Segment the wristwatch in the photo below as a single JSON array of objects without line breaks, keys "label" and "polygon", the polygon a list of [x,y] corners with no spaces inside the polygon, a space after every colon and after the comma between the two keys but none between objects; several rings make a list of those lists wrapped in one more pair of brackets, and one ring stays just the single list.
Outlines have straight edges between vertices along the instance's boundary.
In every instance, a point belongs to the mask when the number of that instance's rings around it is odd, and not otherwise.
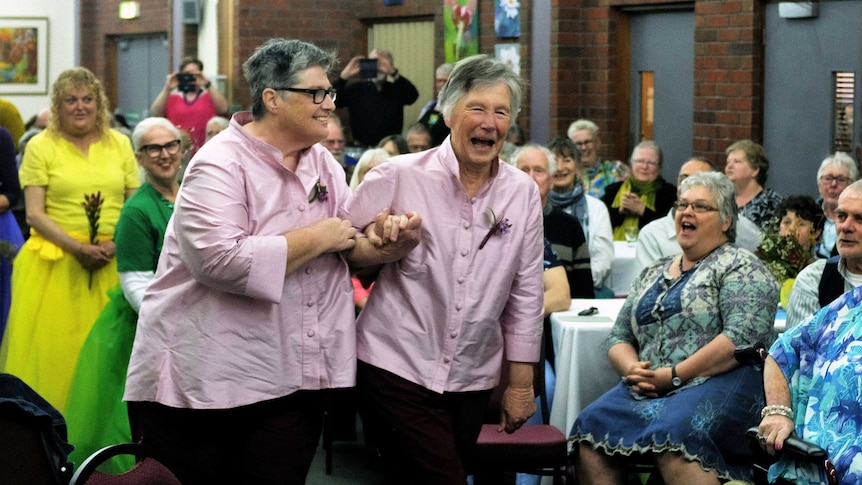
[{"label": "wristwatch", "polygon": [[677,375],[676,366],[675,364],[671,369],[672,375],[671,383],[674,388],[678,388],[682,386],[682,382],[681,378]]}]

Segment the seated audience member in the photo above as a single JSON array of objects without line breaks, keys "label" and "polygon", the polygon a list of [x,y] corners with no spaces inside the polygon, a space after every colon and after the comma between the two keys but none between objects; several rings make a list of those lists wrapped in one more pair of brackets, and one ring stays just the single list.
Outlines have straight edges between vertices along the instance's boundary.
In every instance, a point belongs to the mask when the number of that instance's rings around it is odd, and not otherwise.
[{"label": "seated audience member", "polygon": [[514,125],[508,129],[506,141],[516,146],[523,146],[526,142],[524,132],[522,128],[518,125]]},{"label": "seated audience member", "polygon": [[822,232],[824,217],[822,211],[810,196],[795,195],[784,199],[776,211],[774,220],[770,224],[761,243],[755,253],[764,263],[781,286],[780,297],[781,308],[786,308],[789,295],[798,273],[815,260],[814,248]]},{"label": "seated audience member", "polygon": [[766,182],[769,163],[766,152],[762,146],[750,140],[742,140],[734,143],[726,149],[727,159],[724,172],[731,180],[736,188],[736,201],[740,211],[740,215],[746,217],[760,227],[764,227],[772,218],[782,199],[775,191],[764,187]]},{"label": "seated audience member", "polygon": [[393,135],[388,135],[381,139],[377,147],[385,149],[393,157],[398,155],[405,154],[409,152],[406,140],[402,135],[395,134]]},{"label": "seated audience member", "polygon": [[340,165],[344,168],[347,182],[349,182],[355,169],[356,160],[347,160],[345,148],[346,148],[346,141],[343,130],[343,125],[341,119],[334,112],[329,114],[327,128],[328,132],[327,137],[320,142],[330,153]]},{"label": "seated audience member", "polygon": [[613,238],[608,210],[602,201],[586,193],[580,174],[581,166],[579,159],[580,154],[571,141],[565,138],[558,138],[551,141],[546,147],[555,155],[556,169],[553,173],[553,190],[547,195],[551,205],[576,218],[580,225],[586,239],[590,255],[590,266],[595,295],[599,297],[613,297],[613,292],[603,284],[610,272],[614,257]]},{"label": "seated audience member", "polygon": [[662,163],[662,154],[658,145],[652,141],[643,141],[634,148],[630,160],[632,173],[626,180],[609,185],[602,199],[609,211],[614,240],[625,241],[625,231],[631,227],[638,230],[650,222],[659,218],[670,210],[677,197],[675,186],[664,181],[660,175]]},{"label": "seated audience member", "polygon": [[229,119],[221,116],[214,116],[208,120],[206,127],[206,134],[205,143],[211,140],[215,136],[222,131],[226,130],[229,125]]},{"label": "seated audience member", "polygon": [[416,122],[408,127],[405,133],[405,137],[409,153],[417,153],[431,148],[431,136],[424,124]]},{"label": "seated audience member", "polygon": [[[693,175],[682,182],[675,219],[682,255],[661,259],[641,272],[620,312],[606,343],[610,362],[623,379],[580,413],[570,435],[578,450],[577,472],[580,484],[625,484],[625,462],[633,455],[651,457],[665,481],[677,484],[717,484],[721,481],[751,479],[750,450],[741,445],[745,430],[758,422],[752,411],[763,403],[762,375],[751,366],[739,366],[733,356],[736,346],[758,341],[771,342],[779,287],[758,258],[734,245],[737,208],[733,184],[721,173],[707,172]],[[742,459],[726,460],[728,453]]]},{"label": "seated audience member", "polygon": [[598,125],[589,120],[579,119],[572,123],[567,130],[567,135],[572,141],[580,153],[580,161],[582,168],[581,176],[588,194],[599,199],[603,197],[606,187],[612,184],[627,179],[630,173],[630,167],[619,160],[611,161],[600,161],[599,154],[601,144]]},{"label": "seated audience member", "polygon": [[577,219],[549,203],[548,195],[552,187],[552,174],[556,172],[556,158],[547,148],[534,144],[528,144],[513,153],[510,164],[531,176],[538,186],[543,209],[545,237],[553,246],[566,271],[571,298],[594,298],[592,275],[590,268],[590,251],[584,234]]},{"label": "seated audience member", "polygon": [[[673,208],[665,216],[649,223],[639,231],[636,247],[635,268],[634,275],[639,274],[643,269],[659,259],[668,256],[678,255],[682,251],[677,241]],[[761,241],[763,237],[761,230],[750,221],[743,217],[738,217],[736,245],[754,252]],[[715,170],[714,164],[702,157],[693,157],[681,166],[677,181],[677,188],[687,177],[699,172],[710,172]]]},{"label": "seated audience member", "polygon": [[19,140],[17,145],[18,149],[18,154],[17,161],[19,165],[24,153],[28,141],[34,136],[46,128],[51,118],[51,111],[49,107],[45,107],[25,123],[25,128],[26,130]]},{"label": "seated audience member", "polygon": [[[782,449],[785,439],[792,434],[824,448],[835,468],[841,484],[862,484],[862,449],[859,438],[862,427],[862,409],[859,404],[859,397],[862,392],[862,382],[859,378],[859,349],[862,344],[862,288],[857,287],[844,294],[801,324],[789,329],[780,336],[770,349],[764,369],[765,406],[761,412],[763,418],[759,426],[761,447],[773,455]],[[768,474],[770,483],[818,484],[827,483],[823,467],[813,463],[797,463],[785,457],[770,467]]]},{"label": "seated audience member", "polygon": [[[387,151],[381,148],[373,148],[365,151],[360,158],[356,165],[349,183],[349,187],[351,191],[355,191],[364,178],[367,173],[373,168],[389,159],[391,156]],[[356,276],[352,276],[352,280],[354,291],[354,304],[357,315],[363,309],[372,289],[373,283],[369,283],[367,287],[362,283],[360,278]]]},{"label": "seated audience member", "polygon": [[845,292],[862,284],[862,181],[857,181],[847,187],[839,196],[835,214],[838,256],[827,259],[818,259],[803,269],[797,276],[787,304],[787,316],[786,323],[788,328],[800,324],[808,319],[822,307],[827,305]]},{"label": "seated audience member", "polygon": [[839,196],[844,189],[859,178],[859,172],[855,162],[850,156],[843,152],[837,152],[823,160],[817,174],[817,180],[819,195],[818,201],[821,206],[825,216],[824,230],[821,239],[816,248],[817,257],[826,258],[837,255],[835,221],[835,210]]},{"label": "seated audience member", "polygon": [[420,113],[418,121],[427,127],[431,135],[431,142],[432,146],[439,146],[445,139],[449,135],[450,131],[448,127],[445,123],[442,114],[437,109],[437,95],[448,80],[450,74],[455,65],[451,63],[445,63],[438,66],[435,73],[435,98],[424,106]]}]

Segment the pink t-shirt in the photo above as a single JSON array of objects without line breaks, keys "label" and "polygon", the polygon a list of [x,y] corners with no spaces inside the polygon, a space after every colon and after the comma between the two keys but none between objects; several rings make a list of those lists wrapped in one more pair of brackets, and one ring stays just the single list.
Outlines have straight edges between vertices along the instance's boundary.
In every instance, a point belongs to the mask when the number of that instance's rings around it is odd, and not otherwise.
[{"label": "pink t-shirt", "polygon": [[165,117],[172,122],[175,126],[188,132],[195,144],[192,153],[196,152],[204,143],[206,138],[206,126],[208,121],[218,114],[211,96],[209,92],[205,91],[192,101],[186,101],[182,93],[174,92],[169,96],[165,106]]}]

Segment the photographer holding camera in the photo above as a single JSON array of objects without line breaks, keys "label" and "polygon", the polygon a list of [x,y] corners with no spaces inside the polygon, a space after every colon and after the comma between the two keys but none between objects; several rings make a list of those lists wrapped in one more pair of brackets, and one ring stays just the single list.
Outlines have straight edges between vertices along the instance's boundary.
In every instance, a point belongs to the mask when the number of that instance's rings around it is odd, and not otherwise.
[{"label": "photographer holding camera", "polygon": [[181,62],[179,70],[168,75],[166,84],[152,104],[151,109],[151,116],[162,116],[166,118],[179,128],[187,132],[194,143],[191,151],[192,155],[202,146],[206,139],[206,127],[208,120],[215,116],[227,113],[229,106],[225,98],[203,73],[203,64],[199,59],[187,58]]},{"label": "photographer holding camera", "polygon": [[[349,114],[349,121],[353,139],[365,147],[375,147],[384,136],[401,133],[403,128],[403,106],[413,104],[418,98],[418,90],[409,80],[400,75],[394,64],[391,52],[375,48],[366,59],[360,56],[352,57],[332,86],[338,91],[337,108],[347,107]],[[358,76],[362,80],[348,84],[348,79]]]}]

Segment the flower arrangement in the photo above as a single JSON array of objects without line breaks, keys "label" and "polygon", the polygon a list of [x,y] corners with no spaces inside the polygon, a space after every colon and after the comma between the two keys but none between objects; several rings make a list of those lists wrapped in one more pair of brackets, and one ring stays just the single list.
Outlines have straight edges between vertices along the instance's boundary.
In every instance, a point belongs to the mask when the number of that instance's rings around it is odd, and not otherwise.
[{"label": "flower arrangement", "polygon": [[488,208],[492,219],[492,223],[491,227],[479,245],[479,250],[483,249],[483,248],[491,237],[495,234],[503,235],[509,232],[512,225],[507,218],[502,218],[498,220],[496,215],[493,210],[494,209]]},{"label": "flower arrangement", "polygon": [[321,184],[319,178],[313,187],[308,199],[308,202],[311,203],[318,199],[321,202],[325,202],[328,198],[327,186]]},{"label": "flower arrangement", "polygon": [[[89,232],[89,242],[94,245],[98,243],[98,231],[101,208],[104,202],[100,192],[88,195],[84,194],[84,200],[81,204],[85,211],[88,220]],[[92,284],[92,270],[90,270],[88,288],[90,288]]]},{"label": "flower arrangement", "polygon": [[767,268],[780,284],[789,279],[795,278],[802,269],[815,260],[812,253],[806,251],[795,238],[782,236],[773,229],[768,229],[765,233],[761,243],[756,250],[756,254],[764,263]]}]

